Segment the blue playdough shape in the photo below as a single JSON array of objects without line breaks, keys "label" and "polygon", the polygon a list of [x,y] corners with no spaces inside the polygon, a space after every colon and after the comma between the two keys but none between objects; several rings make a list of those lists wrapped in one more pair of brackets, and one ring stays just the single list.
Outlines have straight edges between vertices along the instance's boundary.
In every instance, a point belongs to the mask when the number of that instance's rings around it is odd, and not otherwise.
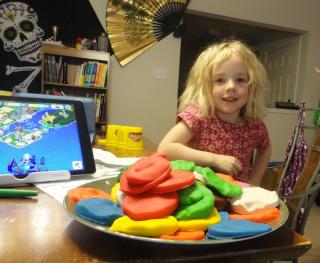
[{"label": "blue playdough shape", "polygon": [[246,220],[223,220],[219,223],[214,225],[212,225],[208,228],[207,237],[207,238],[214,239],[239,238],[258,235],[263,234],[269,232],[272,228],[268,225],[264,224],[256,223]]},{"label": "blue playdough shape", "polygon": [[229,220],[230,218],[230,217],[229,213],[224,211],[220,211],[219,214],[219,215],[222,221],[223,220]]},{"label": "blue playdough shape", "polygon": [[87,220],[98,224],[110,226],[113,222],[116,219],[123,216],[123,213],[120,207],[112,202],[111,200],[98,198],[90,198],[88,199],[84,199],[79,201],[76,205],[74,212],[80,217]]}]

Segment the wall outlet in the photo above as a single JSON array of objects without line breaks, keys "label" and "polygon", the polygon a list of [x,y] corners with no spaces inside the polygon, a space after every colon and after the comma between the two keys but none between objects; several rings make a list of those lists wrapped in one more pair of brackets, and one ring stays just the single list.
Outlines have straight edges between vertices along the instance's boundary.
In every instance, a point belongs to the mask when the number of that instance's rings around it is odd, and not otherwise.
[{"label": "wall outlet", "polygon": [[154,78],[163,79],[167,79],[168,75],[167,70],[166,68],[153,68],[153,76]]}]

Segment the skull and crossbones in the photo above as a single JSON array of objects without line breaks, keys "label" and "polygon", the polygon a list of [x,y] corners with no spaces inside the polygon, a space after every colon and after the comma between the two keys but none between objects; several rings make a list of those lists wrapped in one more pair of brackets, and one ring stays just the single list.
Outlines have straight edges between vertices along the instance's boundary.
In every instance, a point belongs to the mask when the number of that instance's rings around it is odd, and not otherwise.
[{"label": "skull and crossbones", "polygon": [[[12,2],[0,5],[0,38],[3,42],[4,50],[8,52],[14,52],[20,61],[26,61],[30,63],[37,63],[41,58],[40,49],[42,45],[42,38],[45,32],[37,25],[38,17],[33,8],[24,3],[18,2]],[[14,91],[27,92],[28,87],[33,80],[40,71],[40,66],[28,67],[16,67],[7,65],[6,75],[19,71],[31,71],[30,75],[21,83],[14,87]]]}]

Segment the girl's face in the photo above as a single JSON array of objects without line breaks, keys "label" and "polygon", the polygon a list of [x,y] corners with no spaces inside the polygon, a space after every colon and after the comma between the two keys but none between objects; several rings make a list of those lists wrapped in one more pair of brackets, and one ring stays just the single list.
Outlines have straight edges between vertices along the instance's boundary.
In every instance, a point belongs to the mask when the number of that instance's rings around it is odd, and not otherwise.
[{"label": "girl's face", "polygon": [[213,101],[215,108],[215,113],[222,119],[230,122],[237,123],[241,121],[240,112],[247,102],[249,94],[248,80],[248,76],[245,64],[240,56],[234,55],[229,59],[219,65],[215,69],[212,73],[212,95]]}]

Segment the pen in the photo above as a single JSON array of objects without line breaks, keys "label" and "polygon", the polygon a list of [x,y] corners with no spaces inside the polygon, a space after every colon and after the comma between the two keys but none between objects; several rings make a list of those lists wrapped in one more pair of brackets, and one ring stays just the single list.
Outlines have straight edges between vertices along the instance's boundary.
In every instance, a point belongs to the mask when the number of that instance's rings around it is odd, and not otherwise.
[{"label": "pen", "polygon": [[0,189],[0,197],[22,197],[33,196],[37,196],[38,194],[38,192],[37,191],[29,190],[10,189]]}]

